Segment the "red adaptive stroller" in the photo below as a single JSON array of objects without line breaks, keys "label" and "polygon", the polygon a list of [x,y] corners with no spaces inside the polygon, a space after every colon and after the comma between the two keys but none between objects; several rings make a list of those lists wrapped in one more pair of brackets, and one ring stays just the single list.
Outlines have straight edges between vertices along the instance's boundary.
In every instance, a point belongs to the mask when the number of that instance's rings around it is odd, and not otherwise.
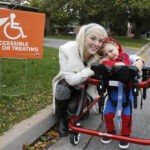
[{"label": "red adaptive stroller", "polygon": [[[71,144],[76,145],[79,143],[80,139],[80,133],[82,133],[96,136],[105,137],[117,140],[121,140],[133,143],[145,145],[150,145],[150,139],[142,139],[134,137],[127,137],[119,135],[115,135],[106,133],[99,131],[92,130],[81,127],[80,123],[79,122],[82,117],[92,108],[95,103],[98,103],[99,109],[99,113],[102,113],[103,109],[104,102],[106,95],[106,90],[108,93],[107,89],[109,86],[110,81],[118,81],[123,82],[123,84],[132,88],[134,99],[134,107],[136,110],[137,106],[137,99],[140,87],[141,88],[143,89],[143,93],[142,95],[143,99],[146,99],[146,91],[150,86],[150,67],[144,67],[142,70],[142,81],[139,82],[138,70],[136,67],[132,66],[118,66],[110,68],[110,67],[101,64],[97,64],[97,63],[92,65],[91,69],[95,72],[95,74],[94,78],[90,78],[84,83],[83,84],[81,90],[81,95],[76,113],[74,115],[71,119],[69,123],[70,135],[70,140]],[[90,97],[86,91],[86,89],[89,83],[97,86],[98,93],[99,95],[97,98],[93,99]],[[126,75],[122,75],[122,71],[126,73]],[[125,82],[128,81],[128,86]],[[85,107],[85,103],[87,104]]]}]

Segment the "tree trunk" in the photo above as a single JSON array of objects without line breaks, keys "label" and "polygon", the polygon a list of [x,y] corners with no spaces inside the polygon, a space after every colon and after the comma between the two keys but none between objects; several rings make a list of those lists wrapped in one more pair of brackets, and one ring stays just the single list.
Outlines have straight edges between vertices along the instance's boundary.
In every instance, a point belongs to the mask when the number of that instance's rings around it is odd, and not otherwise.
[{"label": "tree trunk", "polygon": [[46,35],[50,35],[51,31],[50,19],[50,15],[48,14],[46,14],[45,23],[45,30],[44,34]]},{"label": "tree trunk", "polygon": [[136,23],[135,34],[134,38],[140,38],[142,29],[142,27],[141,23],[137,22]]}]

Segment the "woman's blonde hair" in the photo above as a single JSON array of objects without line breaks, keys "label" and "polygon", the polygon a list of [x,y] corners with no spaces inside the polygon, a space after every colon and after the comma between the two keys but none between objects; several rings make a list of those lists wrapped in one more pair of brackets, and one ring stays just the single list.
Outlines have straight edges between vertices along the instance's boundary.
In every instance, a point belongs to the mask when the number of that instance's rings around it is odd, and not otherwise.
[{"label": "woman's blonde hair", "polygon": [[76,37],[77,45],[78,48],[80,52],[81,57],[83,60],[83,55],[85,40],[86,36],[87,36],[91,29],[97,29],[103,33],[106,38],[107,38],[108,35],[107,34],[106,30],[101,25],[94,23],[89,23],[91,24],[84,25],[81,27]]}]

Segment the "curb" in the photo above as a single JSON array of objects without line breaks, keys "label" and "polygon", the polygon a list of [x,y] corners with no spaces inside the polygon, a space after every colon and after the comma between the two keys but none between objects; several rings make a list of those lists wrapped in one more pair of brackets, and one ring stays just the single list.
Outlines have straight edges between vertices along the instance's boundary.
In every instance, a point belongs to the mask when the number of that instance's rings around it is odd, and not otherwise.
[{"label": "curb", "polygon": [[[139,51],[135,54],[138,55],[144,59],[145,61],[146,62],[148,59],[149,61],[150,51],[150,41],[149,43],[143,46],[140,51]],[[149,63],[145,63],[145,65],[149,65],[147,64]]]},{"label": "curb", "polygon": [[0,146],[0,150],[22,150],[24,144],[29,144],[33,143],[36,139],[44,133],[56,123],[56,120],[52,112],[52,108],[51,105],[50,105],[45,108],[46,109],[41,110],[29,118],[28,118],[13,126],[9,131],[3,134],[5,135],[0,136],[0,142],[1,142]]},{"label": "curb", "polygon": [[149,49],[150,49],[150,42],[148,43],[141,48],[140,51],[139,50],[136,54],[140,56],[142,56],[145,52],[146,51]]},{"label": "curb", "polygon": [[128,48],[134,50],[140,50],[140,48],[131,47],[127,46],[124,46],[124,48]]}]

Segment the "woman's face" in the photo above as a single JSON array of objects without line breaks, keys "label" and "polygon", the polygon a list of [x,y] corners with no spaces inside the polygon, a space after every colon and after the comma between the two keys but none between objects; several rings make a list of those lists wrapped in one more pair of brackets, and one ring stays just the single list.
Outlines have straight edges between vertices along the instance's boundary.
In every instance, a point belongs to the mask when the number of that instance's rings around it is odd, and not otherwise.
[{"label": "woman's face", "polygon": [[110,60],[114,60],[118,58],[119,54],[118,48],[120,48],[116,45],[114,45],[109,43],[105,45],[103,52],[104,57],[105,57]]},{"label": "woman's face", "polygon": [[102,32],[97,29],[94,29],[94,28],[90,30],[85,39],[85,46],[84,48],[87,54],[88,52],[91,56],[92,55],[96,54],[98,50],[99,50],[101,46],[103,41],[106,37],[103,32]]}]

